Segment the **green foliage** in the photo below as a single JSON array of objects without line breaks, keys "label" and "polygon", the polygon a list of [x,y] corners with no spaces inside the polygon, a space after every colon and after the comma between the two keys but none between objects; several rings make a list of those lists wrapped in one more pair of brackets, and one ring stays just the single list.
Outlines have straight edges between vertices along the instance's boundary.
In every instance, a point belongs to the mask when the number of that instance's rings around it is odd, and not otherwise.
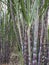
[{"label": "green foliage", "polygon": [[49,5],[49,0],[45,0],[45,2],[43,6],[40,10],[39,16],[42,16],[43,14],[47,9]]},{"label": "green foliage", "polygon": [[[24,18],[27,24],[29,25],[33,20],[36,15],[36,13],[35,13],[38,6],[40,6],[40,0],[35,0],[33,4],[32,11],[31,10],[31,1],[29,0],[25,1],[25,2],[24,4],[24,0],[11,0],[12,1],[12,5],[13,15],[16,15],[19,10],[21,11]],[[40,8],[39,16],[40,16],[45,12],[49,5],[49,0],[45,0],[45,2],[43,6],[41,7],[43,8]],[[8,13],[10,13],[10,0],[8,0],[7,1]],[[20,5],[20,10],[19,8]],[[25,5],[25,3],[26,3],[26,4]],[[25,8],[25,6],[26,6],[26,7]]]},{"label": "green foliage", "polygon": [[21,6],[21,10],[23,14],[24,18],[26,21],[27,23],[28,21],[27,14],[25,9],[24,0],[21,0],[20,2]]},{"label": "green foliage", "polygon": [[[11,0],[12,4],[11,2],[12,5],[13,15],[16,15],[16,8],[15,10],[16,6],[14,0]],[[10,0],[7,0],[7,2],[8,14],[11,12],[10,9]]]}]

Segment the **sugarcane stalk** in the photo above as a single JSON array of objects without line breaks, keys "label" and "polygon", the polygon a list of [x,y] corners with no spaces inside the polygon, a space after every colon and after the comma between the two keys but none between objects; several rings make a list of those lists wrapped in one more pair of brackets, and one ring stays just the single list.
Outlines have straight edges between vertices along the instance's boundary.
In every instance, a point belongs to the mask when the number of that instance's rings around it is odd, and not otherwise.
[{"label": "sugarcane stalk", "polygon": [[44,31],[43,27],[44,23],[43,17],[44,19],[44,14],[41,19],[42,23],[41,21],[41,27],[40,38],[40,45],[39,52],[38,61],[38,65],[40,64],[41,65],[41,61],[42,55],[42,49],[43,41],[41,40],[44,40],[43,35],[43,29]]},{"label": "sugarcane stalk", "polygon": [[27,30],[27,25],[25,25],[24,32],[24,39],[23,50],[24,61],[24,65],[28,65],[28,41]]},{"label": "sugarcane stalk", "polygon": [[28,27],[28,32],[27,30],[28,38],[28,59],[29,65],[31,65],[31,48],[30,37],[30,27]]},{"label": "sugarcane stalk", "polygon": [[38,33],[38,26],[39,22],[38,11],[38,7],[37,9],[37,19],[35,20],[34,27],[34,39],[33,50],[33,65],[37,65],[37,45]]}]

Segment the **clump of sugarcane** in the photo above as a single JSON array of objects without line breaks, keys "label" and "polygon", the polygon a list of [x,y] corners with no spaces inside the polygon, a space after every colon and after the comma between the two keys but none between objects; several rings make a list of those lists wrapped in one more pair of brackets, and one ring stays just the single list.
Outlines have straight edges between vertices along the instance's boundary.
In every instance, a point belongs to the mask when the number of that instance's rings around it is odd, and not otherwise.
[{"label": "clump of sugarcane", "polygon": [[[43,46],[42,45],[43,45],[43,41],[42,41],[42,38],[44,40],[43,35],[44,33],[43,32],[44,30],[43,29],[44,20],[39,21],[38,8],[39,7],[38,2],[39,0],[35,0],[34,6],[33,9],[35,9],[35,10],[33,10],[33,13],[31,13],[31,11],[30,11],[31,8],[30,8],[30,0],[28,0],[24,2],[24,0],[22,0],[20,1],[20,5],[21,5],[21,12],[23,14],[23,17],[25,19],[25,21],[23,20],[23,21],[26,22],[26,20],[28,25],[26,25],[24,24],[24,29],[23,32],[22,31],[20,26],[20,20],[19,20],[19,12],[18,13],[17,15],[18,20],[17,21],[19,21],[17,22],[19,24],[17,26],[19,31],[19,36],[20,36],[20,43],[21,43],[21,47],[22,47],[22,53],[24,58],[24,65],[41,65],[41,63],[42,61],[41,60],[42,60],[42,57],[43,55],[42,55],[43,52],[42,49],[43,49]],[[11,15],[11,18],[13,20],[13,24],[14,26],[13,27],[14,27],[14,31],[16,33],[16,25],[15,25],[16,23],[15,23],[15,18],[14,18],[15,16],[14,16],[14,12],[12,8],[13,8],[13,5],[12,5],[12,0],[9,1],[10,2],[10,15]],[[34,18],[34,20],[32,20],[34,22],[34,30],[31,32],[34,33],[34,35],[33,38],[31,37],[33,35],[30,33],[30,27],[29,26],[30,26],[30,22],[32,21],[30,19],[33,19]],[[39,40],[38,41],[39,41],[39,50],[37,49],[38,48],[37,45],[38,43],[37,43],[38,36],[39,36]],[[34,38],[33,42],[31,43],[31,38],[33,39]],[[32,17],[30,17],[31,16],[30,14],[33,14]],[[38,27],[39,27],[39,32],[38,32]],[[32,47],[32,50],[31,50],[31,47]],[[19,6],[16,7],[18,8]],[[19,9],[17,11],[19,11]],[[24,34],[22,35],[22,33]],[[32,52],[32,55],[31,52]],[[37,54],[38,51],[38,54]],[[18,0],[17,1],[18,2]],[[24,4],[24,3],[26,3]],[[35,19],[35,18],[37,18]],[[41,21],[43,21],[41,22]],[[39,35],[39,34],[41,34]],[[25,40],[23,41],[23,40]],[[43,0],[42,0],[43,1]],[[43,3],[43,2],[42,2]],[[25,4],[26,4],[26,5]],[[40,23],[39,23],[40,22]],[[33,23],[32,23],[33,24]],[[24,33],[23,32],[24,32]],[[22,38],[23,38],[23,39]],[[45,52],[45,51],[44,51]]]}]

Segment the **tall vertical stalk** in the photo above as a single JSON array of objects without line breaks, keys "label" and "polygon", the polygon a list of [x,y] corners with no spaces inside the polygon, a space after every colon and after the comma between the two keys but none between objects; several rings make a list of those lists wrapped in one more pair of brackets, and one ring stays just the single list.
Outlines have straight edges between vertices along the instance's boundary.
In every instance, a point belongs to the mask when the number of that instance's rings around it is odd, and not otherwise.
[{"label": "tall vertical stalk", "polygon": [[28,41],[27,30],[27,25],[25,23],[24,30],[24,39],[23,50],[24,61],[24,65],[28,65]]},{"label": "tall vertical stalk", "polygon": [[38,30],[39,18],[38,13],[38,9],[37,7],[37,11],[36,14],[37,12],[36,17],[37,15],[36,19],[34,23],[34,39],[33,50],[33,65],[37,65],[37,44],[38,34]]}]

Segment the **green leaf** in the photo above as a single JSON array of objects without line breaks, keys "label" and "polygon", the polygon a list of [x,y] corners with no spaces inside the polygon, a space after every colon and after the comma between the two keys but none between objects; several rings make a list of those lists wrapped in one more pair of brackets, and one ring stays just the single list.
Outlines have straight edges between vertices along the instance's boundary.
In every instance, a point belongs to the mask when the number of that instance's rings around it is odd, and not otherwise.
[{"label": "green leaf", "polygon": [[21,9],[23,16],[26,21],[27,23],[28,21],[27,15],[24,4],[24,0],[22,0],[20,1],[21,5]]},{"label": "green leaf", "polygon": [[31,20],[31,14],[30,16],[31,12],[30,11],[31,7],[30,9],[31,3],[30,5],[30,0],[27,0],[27,15],[28,23],[27,21],[28,25],[29,25],[31,21],[30,18]]}]

